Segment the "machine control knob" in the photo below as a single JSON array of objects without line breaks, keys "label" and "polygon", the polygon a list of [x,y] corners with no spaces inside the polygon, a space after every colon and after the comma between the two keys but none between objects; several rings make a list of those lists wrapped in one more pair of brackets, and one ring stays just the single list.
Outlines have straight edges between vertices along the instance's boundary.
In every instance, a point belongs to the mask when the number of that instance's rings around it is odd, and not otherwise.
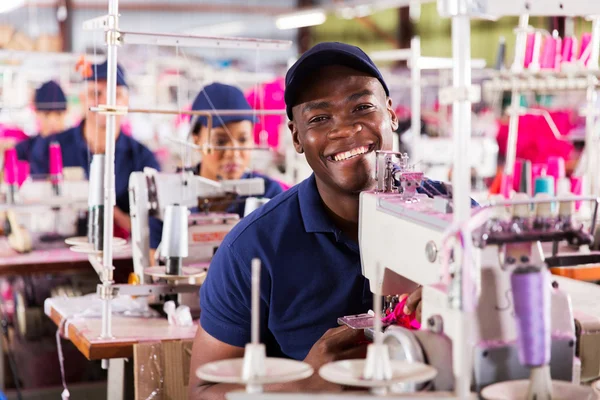
[{"label": "machine control knob", "polygon": [[431,241],[427,242],[425,250],[427,259],[432,263],[436,261],[438,253],[438,250],[436,245],[434,241]]}]

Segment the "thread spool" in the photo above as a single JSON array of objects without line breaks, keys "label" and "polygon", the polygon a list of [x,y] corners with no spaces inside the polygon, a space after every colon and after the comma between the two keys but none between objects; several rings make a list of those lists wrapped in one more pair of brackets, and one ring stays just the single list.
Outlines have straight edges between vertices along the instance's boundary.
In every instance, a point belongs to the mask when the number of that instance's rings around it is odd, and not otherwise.
[{"label": "thread spool", "polygon": [[[522,219],[530,217],[531,212],[530,205],[531,204],[526,203],[522,204],[515,204],[512,208],[512,212],[513,218],[520,218]],[[529,196],[524,193],[516,193],[512,200],[519,201],[529,200]]]},{"label": "thread spool", "polygon": [[584,33],[582,36],[580,50],[579,48],[578,60],[583,62],[586,66],[591,58],[591,52],[587,52],[587,55],[585,54],[587,49],[590,45],[592,40],[592,36],[591,33]]},{"label": "thread spool", "polygon": [[524,61],[524,67],[527,69],[532,62],[534,49],[534,47],[536,39],[535,33],[529,33],[527,36],[526,47]]},{"label": "thread spool", "polygon": [[498,70],[503,70],[505,65],[506,51],[506,41],[504,37],[500,37],[499,42],[497,56],[495,65],[495,69]]},{"label": "thread spool", "polygon": [[577,39],[572,36],[568,36],[563,39],[561,62],[572,62],[574,57],[576,46],[577,48]]},{"label": "thread spool", "polygon": [[551,306],[550,279],[547,271],[533,266],[517,268],[511,276],[514,309],[517,323],[519,355],[520,363],[525,366],[536,367],[546,365],[550,362],[551,346],[551,326],[550,322]]},{"label": "thread spool", "polygon": [[[583,187],[583,181],[581,177],[572,177],[570,178],[571,186],[571,193],[576,196],[581,196]],[[576,201],[575,204],[575,209],[578,210],[581,206],[581,201]]]},{"label": "thread spool", "polygon": [[103,193],[104,171],[104,155],[97,154],[93,155],[90,167],[89,192],[88,205],[88,241],[94,245],[94,250],[98,251],[103,250],[104,213],[104,198]]},{"label": "thread spool", "polygon": [[524,160],[520,159],[516,159],[515,162],[513,172],[513,190],[518,193],[520,193],[521,182],[522,174],[522,168]]},{"label": "thread spool", "polygon": [[5,149],[4,156],[4,180],[7,185],[16,185],[18,182],[18,164],[17,153],[15,148]]},{"label": "thread spool", "polygon": [[552,37],[548,37],[544,40],[542,52],[540,60],[540,67],[543,69],[554,69],[556,64],[556,52],[558,43],[556,38]]},{"label": "thread spool", "polygon": [[61,148],[60,143],[54,142],[49,145],[49,173],[54,180],[56,176],[57,177],[62,176],[63,170],[63,164],[62,157]]},{"label": "thread spool", "polygon": [[554,190],[555,182],[553,176],[541,176],[536,178],[534,190],[534,195],[541,194],[546,194],[550,196],[554,196]]},{"label": "thread spool", "polygon": [[565,160],[561,157],[549,157],[548,160],[547,175],[554,177],[555,182],[554,189],[554,193],[558,192],[557,191],[557,183],[560,179],[565,178],[566,174]]},{"label": "thread spool", "polygon": [[[554,217],[554,211],[557,207],[554,207],[552,202],[546,202],[542,203],[536,203],[536,217],[539,219],[548,219]],[[546,193],[539,193],[535,195],[535,199],[544,200],[550,200],[551,196]]]},{"label": "thread spool", "polygon": [[501,179],[501,189],[500,189],[502,196],[506,199],[510,199],[513,192],[514,191],[513,187],[513,183],[514,179],[513,176],[502,174]]},{"label": "thread spool", "polygon": [[28,162],[19,160],[18,163],[18,168],[17,172],[18,176],[17,181],[18,179],[18,185],[20,186],[29,178],[30,174],[30,166]]},{"label": "thread spool", "polygon": [[547,175],[547,165],[545,164],[540,163],[536,163],[532,165],[532,182],[536,183],[535,182],[536,178],[540,176],[544,176]]},{"label": "thread spool", "polygon": [[523,160],[521,167],[521,173],[520,186],[518,192],[523,193],[530,195],[532,194],[532,163],[527,160]]}]

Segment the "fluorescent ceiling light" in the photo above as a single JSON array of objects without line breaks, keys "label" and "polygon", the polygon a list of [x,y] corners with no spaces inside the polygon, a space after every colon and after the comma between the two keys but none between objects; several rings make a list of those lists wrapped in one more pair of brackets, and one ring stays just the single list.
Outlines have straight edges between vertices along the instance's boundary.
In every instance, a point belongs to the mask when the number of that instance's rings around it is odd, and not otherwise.
[{"label": "fluorescent ceiling light", "polygon": [[25,0],[1,0],[0,3],[0,13],[6,13],[14,10],[21,7],[25,4]]},{"label": "fluorescent ceiling light", "polygon": [[326,15],[323,9],[310,9],[312,10],[298,12],[289,14],[281,15],[276,18],[276,27],[281,30],[292,29],[311,26],[322,25],[326,20]]}]

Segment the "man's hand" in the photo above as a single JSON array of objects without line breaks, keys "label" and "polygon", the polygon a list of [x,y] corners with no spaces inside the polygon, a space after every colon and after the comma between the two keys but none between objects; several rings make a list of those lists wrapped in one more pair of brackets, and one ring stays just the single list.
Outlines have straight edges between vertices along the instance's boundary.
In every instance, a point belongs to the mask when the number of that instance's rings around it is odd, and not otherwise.
[{"label": "man's hand", "polygon": [[[414,312],[416,312],[415,317],[419,323],[421,323],[422,305],[422,287],[420,286],[409,295],[405,305],[404,310],[403,310],[405,314],[410,315]],[[402,300],[402,297],[399,299]]]},{"label": "man's hand", "polygon": [[342,386],[327,382],[320,377],[318,373],[319,369],[324,365],[331,362],[340,360],[364,358],[366,357],[367,342],[364,335],[364,331],[352,329],[346,326],[329,329],[313,346],[306,357],[304,361],[309,364],[314,368],[314,375],[306,380],[301,382],[303,390],[310,391],[342,391]]}]

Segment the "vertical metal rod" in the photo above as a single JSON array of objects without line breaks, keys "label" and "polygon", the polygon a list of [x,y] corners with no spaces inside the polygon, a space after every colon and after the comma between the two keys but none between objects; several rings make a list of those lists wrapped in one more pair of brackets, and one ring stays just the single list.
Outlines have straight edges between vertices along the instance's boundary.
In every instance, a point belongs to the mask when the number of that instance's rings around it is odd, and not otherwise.
[{"label": "vertical metal rod", "polygon": [[[453,188],[454,221],[461,224],[470,218],[470,189],[471,175],[469,159],[469,153],[471,130],[471,100],[463,98],[453,102],[453,133],[454,149],[453,172],[452,176]],[[455,379],[455,393],[459,399],[467,399],[470,393],[472,364],[471,355],[471,311],[464,309],[463,300],[464,291],[470,288],[463,288],[464,282],[472,282],[472,279],[464,279],[467,274],[472,275],[472,271],[466,270],[472,265],[471,261],[463,264],[457,277],[459,288],[455,293],[458,297],[455,304],[459,305],[461,322],[457,324],[457,330],[453,344],[453,368]],[[470,20],[469,15],[457,15],[452,17],[453,83],[453,87],[459,91],[471,87],[471,43]]]},{"label": "vertical metal rod", "polygon": [[596,122],[595,107],[597,100],[597,94],[595,86],[590,83],[586,95],[587,107],[587,111],[585,119],[586,134],[585,135],[585,151],[586,155],[585,160],[586,164],[585,173],[585,178],[584,183],[586,187],[584,193],[593,196],[598,196],[598,173],[597,169],[598,163],[596,131]]},{"label": "vertical metal rod", "polygon": [[[104,269],[103,286],[110,287],[113,280],[113,255],[112,240],[114,228],[115,184],[115,156],[116,118],[114,114],[107,114],[106,137],[105,162],[104,193],[104,204],[106,205],[104,216],[104,228],[103,263]],[[111,33],[118,31],[118,0],[109,0],[108,11],[109,18],[113,18],[114,24],[107,33],[107,105],[110,107],[116,106],[117,58],[117,46],[113,39]],[[111,311],[110,294],[106,292],[103,306],[102,327],[102,337],[111,337]]]},{"label": "vertical metal rod", "polygon": [[411,120],[412,142],[412,155],[413,163],[417,163],[421,160],[421,156],[419,152],[420,148],[421,122],[421,80],[420,59],[421,55],[420,38],[417,36],[411,40],[411,80],[412,84],[411,89]]},{"label": "vertical metal rod", "polygon": [[590,60],[588,64],[588,69],[595,70],[599,69],[600,45],[600,19],[597,17],[595,17],[592,22],[592,37],[590,45],[591,47],[591,56]]},{"label": "vertical metal rod", "polygon": [[[518,133],[519,113],[517,112],[520,106],[520,92],[513,91],[510,104],[511,111],[509,117],[509,126],[504,173],[507,176],[512,176],[514,172],[514,166],[516,159],[516,148]],[[519,72],[523,70],[524,64],[527,40],[527,29],[529,25],[529,15],[522,15],[519,19],[519,23],[515,48],[514,62],[511,68],[512,72]]]},{"label": "vertical metal rod", "polygon": [[251,303],[251,343],[254,345],[258,345],[260,341],[260,281],[261,261],[257,258],[252,260],[251,291],[252,296]]}]

